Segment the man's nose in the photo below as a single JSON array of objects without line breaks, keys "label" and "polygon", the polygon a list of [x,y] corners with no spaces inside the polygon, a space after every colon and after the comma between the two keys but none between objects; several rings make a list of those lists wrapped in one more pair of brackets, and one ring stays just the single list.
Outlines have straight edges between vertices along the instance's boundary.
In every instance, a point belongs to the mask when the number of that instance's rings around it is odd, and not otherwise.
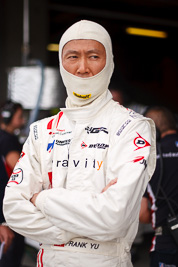
[{"label": "man's nose", "polygon": [[89,69],[88,63],[86,58],[82,57],[79,62],[78,67],[77,74],[80,75],[89,74],[90,70]]}]

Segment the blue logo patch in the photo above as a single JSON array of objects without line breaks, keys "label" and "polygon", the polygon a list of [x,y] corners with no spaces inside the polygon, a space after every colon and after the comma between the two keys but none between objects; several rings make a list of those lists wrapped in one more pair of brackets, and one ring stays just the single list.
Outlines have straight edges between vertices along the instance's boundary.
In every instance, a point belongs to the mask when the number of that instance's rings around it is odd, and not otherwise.
[{"label": "blue logo patch", "polygon": [[51,152],[54,146],[55,141],[54,139],[53,143],[48,143],[47,150],[48,152],[49,150],[49,154]]},{"label": "blue logo patch", "polygon": [[178,147],[178,141],[175,142],[176,147]]}]

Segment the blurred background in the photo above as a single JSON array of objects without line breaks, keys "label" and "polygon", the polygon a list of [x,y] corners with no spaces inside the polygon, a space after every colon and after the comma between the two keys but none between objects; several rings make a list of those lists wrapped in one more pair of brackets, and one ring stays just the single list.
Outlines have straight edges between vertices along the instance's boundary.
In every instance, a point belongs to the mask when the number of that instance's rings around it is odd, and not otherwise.
[{"label": "blurred background", "polygon": [[178,30],[178,0],[118,0],[102,1],[98,0],[82,1],[58,0],[20,0],[16,1],[6,0],[1,0],[0,9],[0,95],[1,102],[8,97],[15,101],[22,102],[25,109],[33,109],[38,102],[39,110],[47,110],[64,106],[65,92],[63,85],[58,74],[58,53],[56,52],[59,40],[62,34],[70,25],[79,20],[84,19],[93,20],[101,24],[107,29],[111,36],[113,43],[115,66],[115,70],[113,79],[119,90],[125,91],[130,100],[144,105],[161,104],[166,106],[176,113],[178,113],[178,107],[177,103],[178,95],[178,52],[177,54],[178,40],[177,36]]}]

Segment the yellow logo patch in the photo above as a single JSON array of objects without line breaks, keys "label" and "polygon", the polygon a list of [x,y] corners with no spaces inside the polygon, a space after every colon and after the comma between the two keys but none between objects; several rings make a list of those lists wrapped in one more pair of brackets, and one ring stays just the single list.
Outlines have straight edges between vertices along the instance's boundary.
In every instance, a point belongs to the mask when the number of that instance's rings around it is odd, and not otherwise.
[{"label": "yellow logo patch", "polygon": [[73,91],[73,95],[79,98],[86,99],[87,99],[91,98],[91,94],[84,95],[78,94],[74,92]]}]

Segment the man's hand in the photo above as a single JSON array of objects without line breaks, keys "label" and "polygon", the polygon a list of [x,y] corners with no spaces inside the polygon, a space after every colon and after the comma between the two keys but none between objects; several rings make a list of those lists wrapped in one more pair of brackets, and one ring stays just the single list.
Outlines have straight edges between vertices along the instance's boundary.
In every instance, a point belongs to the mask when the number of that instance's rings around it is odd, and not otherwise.
[{"label": "man's hand", "polygon": [[35,206],[36,206],[36,199],[39,193],[35,193],[31,199],[30,200],[31,203]]},{"label": "man's hand", "polygon": [[12,242],[14,237],[14,233],[13,232],[8,226],[0,225],[0,242],[5,242],[3,253],[6,253],[7,249],[8,249]]},{"label": "man's hand", "polygon": [[143,197],[141,202],[141,206],[140,210],[139,219],[141,223],[151,223],[151,211],[149,207],[149,200],[145,197]]},{"label": "man's hand", "polygon": [[106,191],[109,187],[117,183],[118,178],[114,178],[116,179],[111,180],[107,186],[106,184],[106,188],[105,186],[101,192],[102,193]]}]

